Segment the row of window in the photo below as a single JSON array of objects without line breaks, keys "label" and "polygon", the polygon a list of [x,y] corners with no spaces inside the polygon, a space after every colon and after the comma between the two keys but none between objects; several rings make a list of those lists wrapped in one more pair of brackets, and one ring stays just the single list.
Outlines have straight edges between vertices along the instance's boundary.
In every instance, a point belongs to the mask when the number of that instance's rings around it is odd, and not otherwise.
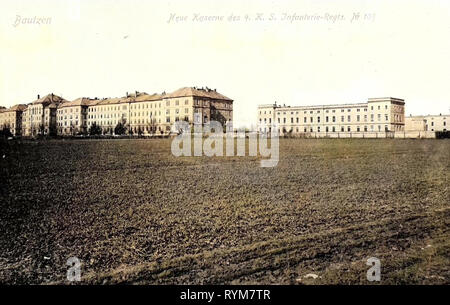
[{"label": "row of window", "polygon": [[[313,127],[304,127],[302,132],[350,132],[354,131],[359,132],[365,131],[364,132],[373,131],[382,131],[383,126],[381,125],[372,125],[368,126],[366,125],[362,127],[360,126],[355,126],[357,127],[352,129],[352,126],[341,126],[340,129],[338,127],[334,126],[325,126],[323,129],[321,126]],[[284,133],[291,131],[295,130],[291,128],[289,129],[285,127],[281,127],[280,130]],[[384,131],[389,131],[389,129],[388,125],[384,125]],[[300,132],[301,128],[297,127],[295,129],[296,132]],[[267,131],[266,128],[262,128],[259,130],[263,132]]]},{"label": "row of window", "polygon": [[[348,111],[346,112],[351,112],[353,108],[347,108],[343,109],[332,109],[331,112],[335,114],[336,110],[343,112],[345,112],[346,109]],[[310,114],[317,113],[321,113],[321,110],[304,110],[303,113],[305,114],[309,113]],[[263,114],[271,114],[271,111],[266,111],[260,110],[260,115]],[[382,109],[381,105],[377,105],[377,109],[380,110]],[[367,112],[368,110],[367,106],[366,108],[362,108],[364,112]],[[361,110],[361,108],[356,108],[356,112],[360,112]],[[388,105],[383,105],[385,106],[384,109],[386,110],[388,109]],[[325,110],[325,113],[329,113],[330,110],[326,109],[328,110]],[[276,114],[281,115],[281,113],[279,110]],[[287,114],[286,113],[286,111],[282,111],[283,115]],[[372,110],[374,110],[374,106],[372,104],[371,109]],[[298,114],[300,112],[295,110],[295,114]],[[294,113],[294,111],[291,111],[291,115],[293,115]]]},{"label": "row of window", "polygon": [[[279,124],[283,123],[285,124],[287,123],[287,119],[286,117],[281,120],[281,118],[278,118],[278,122]],[[371,114],[370,119],[371,123],[375,121],[375,118],[374,114]],[[381,114],[377,114],[377,121],[381,121],[383,119],[382,118]],[[360,115],[356,115],[356,122],[360,122],[362,120],[361,119]],[[316,119],[316,123],[321,123],[321,118],[319,115]],[[328,123],[330,122],[330,118],[331,117],[327,116],[325,118],[325,122]],[[309,117],[309,122],[314,124],[314,117]],[[331,122],[336,122],[336,116],[332,116],[331,118]],[[303,123],[308,123],[308,118],[304,116],[303,120]],[[351,117],[349,114],[347,117],[347,122],[352,122]],[[386,114],[384,117],[385,121],[389,121],[389,116]],[[295,119],[295,123],[300,123],[300,118],[298,117],[296,118]],[[341,116],[341,122],[345,122],[345,116]],[[290,119],[290,123],[292,124],[294,123],[294,119],[292,116]],[[364,115],[364,122],[367,122],[367,115]],[[267,123],[267,119],[265,117],[264,119],[264,123]],[[269,118],[269,123],[271,123],[271,118]],[[260,119],[260,123],[262,123],[263,119]]]}]

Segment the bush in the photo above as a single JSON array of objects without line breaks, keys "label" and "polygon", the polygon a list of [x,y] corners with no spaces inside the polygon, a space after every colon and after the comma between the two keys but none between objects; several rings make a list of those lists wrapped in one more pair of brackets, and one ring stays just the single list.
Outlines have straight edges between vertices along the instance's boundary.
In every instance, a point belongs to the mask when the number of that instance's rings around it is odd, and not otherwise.
[{"label": "bush", "polygon": [[0,137],[5,138],[13,137],[13,134],[11,132],[9,127],[6,127],[1,130],[0,131]]},{"label": "bush", "polygon": [[116,126],[114,130],[115,135],[122,135],[126,133],[126,129],[124,125],[120,121]]},{"label": "bush", "polygon": [[437,139],[450,138],[450,131],[437,131],[436,133],[436,137]]},{"label": "bush", "polygon": [[94,122],[90,128],[89,131],[89,135],[93,136],[94,135],[100,135],[102,134],[102,130],[100,126],[99,126]]}]

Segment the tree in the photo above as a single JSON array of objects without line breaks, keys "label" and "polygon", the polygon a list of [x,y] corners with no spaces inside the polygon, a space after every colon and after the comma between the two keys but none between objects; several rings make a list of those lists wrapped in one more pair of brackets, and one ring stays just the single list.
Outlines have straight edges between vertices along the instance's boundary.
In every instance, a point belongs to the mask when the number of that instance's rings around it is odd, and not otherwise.
[{"label": "tree", "polygon": [[120,123],[117,123],[116,128],[115,126],[114,133],[117,135],[122,135],[126,133],[126,129],[123,123],[122,122],[118,122]]},{"label": "tree", "polygon": [[90,128],[89,131],[89,135],[100,135],[102,134],[102,130],[100,126],[99,126],[94,122]]},{"label": "tree", "polygon": [[10,128],[6,126],[5,125],[1,131],[0,129],[0,137],[4,137],[6,138],[13,137],[13,133],[12,135]]}]

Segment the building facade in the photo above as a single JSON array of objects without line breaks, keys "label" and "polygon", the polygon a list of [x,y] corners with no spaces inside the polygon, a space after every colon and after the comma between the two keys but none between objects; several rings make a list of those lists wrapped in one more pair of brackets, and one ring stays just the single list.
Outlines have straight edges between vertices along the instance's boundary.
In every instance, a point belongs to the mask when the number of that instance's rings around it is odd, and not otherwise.
[{"label": "building facade", "polygon": [[344,104],[311,106],[282,106],[274,104],[258,106],[258,120],[260,132],[270,132],[270,126],[273,122],[277,124],[281,135],[291,134],[294,135],[309,134],[313,133],[317,136],[326,136],[330,134],[338,133],[342,134],[349,133],[357,134],[358,133],[403,131],[405,126],[405,104],[404,100],[390,97],[388,98],[369,98],[367,103]]},{"label": "building facade", "polygon": [[49,135],[57,135],[57,109],[60,104],[67,102],[66,100],[52,93],[41,98],[38,94],[38,99],[27,105],[27,109],[23,112],[22,119],[22,135],[26,136]]},{"label": "building facade", "polygon": [[10,107],[9,109],[4,108],[0,109],[0,129],[4,130],[7,129],[11,132],[12,135],[17,136],[21,135],[22,129],[22,120],[23,112],[27,107],[26,105],[21,104]]},{"label": "building facade", "polygon": [[173,132],[172,127],[176,121],[184,120],[193,126],[195,113],[200,114],[200,123],[204,124],[213,119],[224,124],[233,118],[233,100],[219,93],[216,89],[191,87],[184,87],[171,93],[151,94],[137,91],[119,98],[79,98],[73,101],[68,101],[54,94],[49,94],[26,105],[20,105],[7,109],[0,109],[0,126],[14,127],[15,135],[33,136],[40,135],[72,135],[87,134],[93,126],[97,126],[102,134],[115,134],[116,128],[120,123],[125,128],[126,134],[143,135],[165,135]]},{"label": "building facade", "polygon": [[448,126],[450,118],[450,115],[444,115],[440,114],[438,115],[411,116],[406,117],[405,122],[405,127],[406,131],[429,131],[433,132],[438,131],[447,131],[449,130]]}]

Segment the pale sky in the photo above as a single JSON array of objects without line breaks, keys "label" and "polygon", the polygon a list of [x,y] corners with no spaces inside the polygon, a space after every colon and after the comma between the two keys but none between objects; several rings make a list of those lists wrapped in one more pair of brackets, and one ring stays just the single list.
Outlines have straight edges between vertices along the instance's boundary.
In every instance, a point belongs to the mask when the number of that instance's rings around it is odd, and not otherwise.
[{"label": "pale sky", "polygon": [[[411,1],[328,1],[324,0],[304,1],[224,1],[52,0],[1,0],[0,5],[0,106],[7,106],[34,101],[38,94],[56,93],[71,101],[81,96],[98,97],[117,97],[136,90],[151,93],[166,91],[170,92],[185,86],[211,87],[234,100],[234,120],[237,125],[256,123],[257,104],[277,103],[289,105],[310,105],[364,102],[370,97],[384,97],[389,96],[406,99],[406,114],[450,114],[450,1]],[[295,15],[324,16],[321,20],[287,20],[283,18]],[[194,18],[196,13],[202,16],[224,16],[222,21],[203,21]],[[188,17],[178,22],[168,22],[171,14]],[[45,22],[21,23],[35,17],[50,21]],[[229,21],[229,15],[240,17],[239,21]],[[325,16],[341,16],[333,20]],[[264,20],[256,20],[260,13]],[[351,20],[356,13],[358,20]]]}]

